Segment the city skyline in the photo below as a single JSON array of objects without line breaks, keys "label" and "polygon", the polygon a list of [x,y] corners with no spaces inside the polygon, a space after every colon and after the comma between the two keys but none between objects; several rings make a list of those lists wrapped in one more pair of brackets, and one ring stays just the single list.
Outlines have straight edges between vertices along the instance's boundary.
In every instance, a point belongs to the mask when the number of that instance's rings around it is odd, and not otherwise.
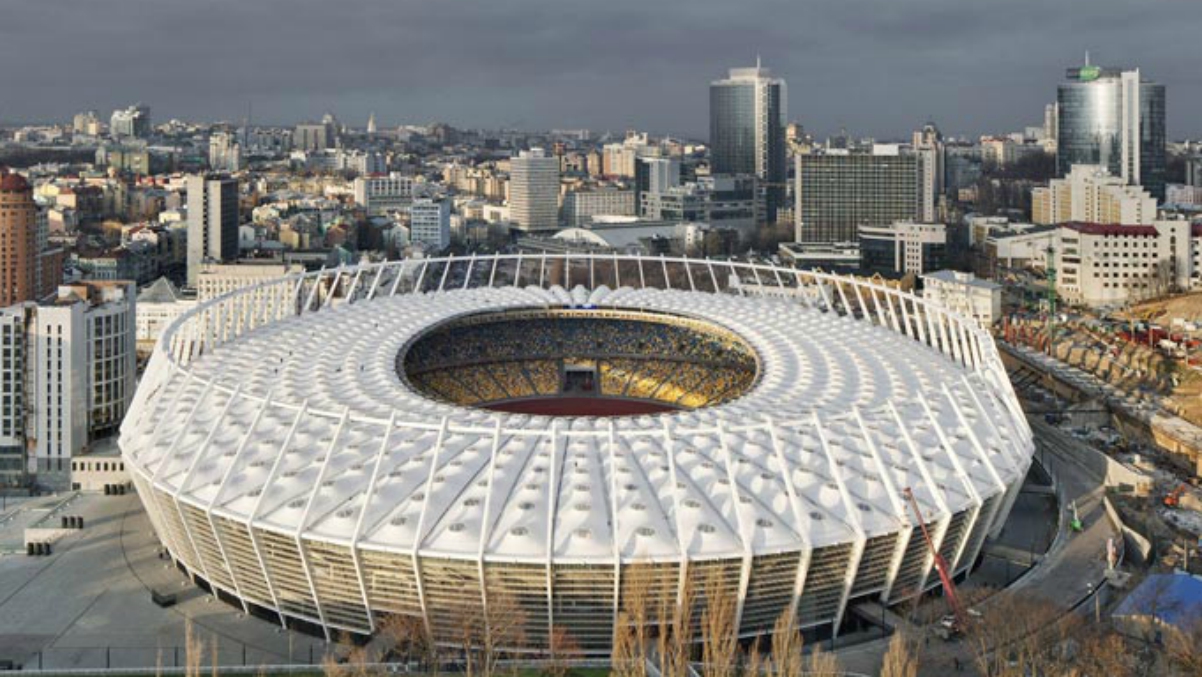
[{"label": "city skyline", "polygon": [[[845,127],[854,135],[900,138],[931,118],[948,134],[973,136],[1039,124],[1043,105],[1053,101],[1065,68],[1080,63],[1087,49],[1097,64],[1141,70],[1168,87],[1168,133],[1171,140],[1202,135],[1202,122],[1186,113],[1202,104],[1202,82],[1188,58],[1190,15],[1202,20],[1202,6],[1173,2],[1161,13],[1119,2],[1007,3],[1005,7],[966,7],[940,0],[888,4],[878,0],[799,6],[771,1],[732,8],[709,3],[639,5],[616,3],[584,8],[563,7],[540,0],[522,0],[499,7],[454,8],[410,3],[339,5],[261,1],[244,5],[222,1],[198,7],[185,3],[156,4],[150,12],[137,2],[95,4],[25,3],[8,9],[0,33],[10,54],[36,54],[36,62],[24,69],[6,69],[0,83],[9,94],[0,108],[0,124],[65,120],[80,110],[110,111],[140,100],[152,106],[155,120],[243,120],[250,104],[260,124],[292,124],[333,111],[345,123],[361,128],[373,111],[381,127],[442,121],[461,127],[540,129],[574,127],[617,131],[632,127],[700,139],[707,138],[707,83],[731,67],[753,65],[756,57],[790,84],[789,116],[822,137]],[[44,49],[45,26],[53,26],[55,50]]]}]

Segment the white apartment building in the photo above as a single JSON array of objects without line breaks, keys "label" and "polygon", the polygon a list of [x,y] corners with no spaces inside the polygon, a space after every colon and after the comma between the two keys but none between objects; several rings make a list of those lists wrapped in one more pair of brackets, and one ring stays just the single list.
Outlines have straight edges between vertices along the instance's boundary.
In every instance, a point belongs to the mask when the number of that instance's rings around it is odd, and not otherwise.
[{"label": "white apartment building", "polygon": [[136,383],[134,283],[88,281],[60,287],[55,301],[48,304],[23,303],[0,310],[0,345],[3,404],[0,408],[0,484],[21,484],[33,475],[40,485],[58,489],[70,487],[71,459],[82,453],[93,438],[114,434],[131,402]]},{"label": "white apartment building", "polygon": [[1153,223],[1157,216],[1157,201],[1152,195],[1137,185],[1130,185],[1122,178],[1111,175],[1105,167],[1098,165],[1074,165],[1065,178],[1050,181],[1049,186],[1036,188],[1032,192],[1032,205],[1033,221],[1037,224],[1055,224],[1078,222],[1110,224],[1114,223],[1147,225]]},{"label": "white apartment building", "polygon": [[360,176],[353,181],[354,201],[368,211],[369,215],[376,215],[391,211],[402,210],[408,207],[414,196],[415,177],[393,173],[387,176]]},{"label": "white apartment building", "polygon": [[1002,305],[1002,286],[995,283],[977,278],[971,273],[948,270],[942,270],[922,275],[923,287],[923,297],[952,310],[972,317],[987,328],[991,326],[1001,317]]},{"label": "white apartment building", "polygon": [[1057,271],[1057,291],[1066,301],[1091,306],[1116,306],[1162,295],[1171,291],[1197,288],[1202,282],[1202,226],[1192,226],[1187,220],[1158,221],[1151,225],[1111,225],[1088,223],[1067,223],[1058,228],[1055,255]]},{"label": "white apartment building", "polygon": [[540,231],[557,230],[559,226],[559,162],[557,158],[548,155],[541,149],[525,150],[510,160],[509,204],[511,218],[521,231]]},{"label": "white apartment building", "polygon": [[451,204],[449,199],[441,199],[419,198],[414,200],[410,208],[410,216],[409,237],[412,242],[422,242],[437,251],[445,249],[450,243],[450,226]]},{"label": "white apartment building", "polygon": [[140,352],[150,352],[159,336],[166,327],[185,312],[196,305],[195,298],[185,298],[167,278],[161,277],[138,293],[136,305],[136,337],[137,347]]},{"label": "white apartment building", "polygon": [[616,216],[635,216],[634,190],[607,187],[592,190],[572,191],[564,194],[562,211],[566,227],[580,227],[591,222],[595,216],[603,215]]},{"label": "white apartment building", "polygon": [[288,265],[277,263],[262,263],[248,262],[246,263],[216,264],[207,264],[203,266],[197,280],[197,301],[201,303],[243,288],[290,274],[304,272],[304,267],[298,264]]}]

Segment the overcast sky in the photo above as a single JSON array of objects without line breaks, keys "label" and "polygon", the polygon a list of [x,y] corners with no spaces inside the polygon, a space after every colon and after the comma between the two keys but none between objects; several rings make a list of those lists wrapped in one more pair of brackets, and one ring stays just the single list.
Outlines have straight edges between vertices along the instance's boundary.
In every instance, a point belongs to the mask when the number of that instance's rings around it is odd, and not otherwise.
[{"label": "overcast sky", "polygon": [[1202,137],[1202,0],[589,0],[2,0],[0,21],[0,121],[64,120],[80,110],[96,109],[106,117],[113,108],[140,100],[151,106],[153,119],[241,120],[252,100],[256,122],[291,123],[333,112],[347,124],[362,126],[373,110],[380,126],[440,121],[466,127],[642,129],[704,138],[707,134],[707,84],[731,67],[753,63],[757,53],[789,86],[789,116],[822,137],[845,126],[854,135],[902,136],[932,117],[947,134],[975,134],[1039,124],[1066,67],[1080,62],[1088,48],[1096,64],[1138,67],[1168,87],[1169,137]]}]

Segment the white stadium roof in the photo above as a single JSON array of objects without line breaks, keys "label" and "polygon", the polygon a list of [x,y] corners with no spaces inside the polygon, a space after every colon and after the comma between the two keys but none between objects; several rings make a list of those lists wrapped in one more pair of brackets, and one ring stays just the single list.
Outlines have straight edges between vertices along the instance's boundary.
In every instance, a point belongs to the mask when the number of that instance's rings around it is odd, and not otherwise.
[{"label": "white stadium roof", "polygon": [[[963,510],[1021,480],[1030,462],[1030,437],[992,373],[972,366],[892,328],[783,297],[681,290],[489,286],[464,289],[383,295],[271,321],[208,349],[183,365],[158,366],[121,436],[126,457],[154,486],[201,510],[266,529],[361,548],[455,558],[558,563],[715,558],[810,549],[896,531],[913,523],[899,493],[910,486],[927,517]],[[761,375],[746,395],[719,406],[640,417],[551,418],[474,409],[435,401],[410,388],[396,372],[398,352],[414,337],[452,317],[484,311],[586,305],[667,312],[705,319],[739,334],[759,354]]]}]

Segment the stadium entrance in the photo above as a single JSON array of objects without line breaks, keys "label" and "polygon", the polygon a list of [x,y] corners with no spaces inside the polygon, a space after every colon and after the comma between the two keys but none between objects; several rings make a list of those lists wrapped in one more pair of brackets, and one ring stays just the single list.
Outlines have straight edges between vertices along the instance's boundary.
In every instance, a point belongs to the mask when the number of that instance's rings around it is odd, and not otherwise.
[{"label": "stadium entrance", "polygon": [[554,416],[634,416],[710,406],[736,398],[753,386],[759,370],[756,354],[739,336],[719,326],[691,318],[641,310],[564,308],[517,310],[476,314],[458,318],[437,326],[407,344],[398,356],[397,373],[414,389],[430,397],[454,404],[507,412]]}]

